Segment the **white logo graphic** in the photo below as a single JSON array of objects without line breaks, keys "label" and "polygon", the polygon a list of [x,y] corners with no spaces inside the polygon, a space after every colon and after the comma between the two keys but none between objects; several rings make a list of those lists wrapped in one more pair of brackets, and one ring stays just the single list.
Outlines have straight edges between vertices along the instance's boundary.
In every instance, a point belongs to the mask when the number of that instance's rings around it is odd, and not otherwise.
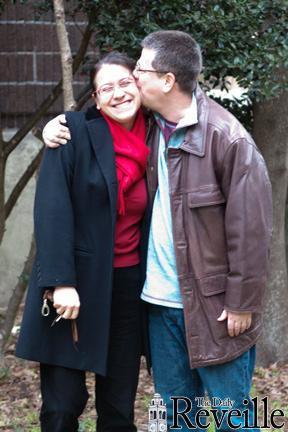
[{"label": "white logo graphic", "polygon": [[167,421],[166,404],[164,404],[163,399],[162,399],[160,394],[156,393],[155,393],[153,399],[152,397],[151,402],[149,406],[149,414],[148,431],[151,432],[167,432]]}]

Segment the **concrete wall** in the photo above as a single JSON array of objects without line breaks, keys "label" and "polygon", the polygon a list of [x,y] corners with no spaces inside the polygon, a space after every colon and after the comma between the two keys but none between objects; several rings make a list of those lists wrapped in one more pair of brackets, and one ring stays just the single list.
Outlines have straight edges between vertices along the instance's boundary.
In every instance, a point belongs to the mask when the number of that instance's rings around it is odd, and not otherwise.
[{"label": "concrete wall", "polygon": [[[33,229],[33,204],[35,185],[35,177],[32,178],[22,194],[13,211],[10,215],[7,222],[3,241],[0,247],[0,307],[5,308],[23,267],[23,264],[28,253]],[[6,187],[5,192],[7,197],[12,188],[27,166],[30,161],[37,153],[42,144],[30,133],[21,143],[8,159],[6,174]],[[4,130],[4,138],[7,139],[12,136],[15,132],[14,130]]]}]

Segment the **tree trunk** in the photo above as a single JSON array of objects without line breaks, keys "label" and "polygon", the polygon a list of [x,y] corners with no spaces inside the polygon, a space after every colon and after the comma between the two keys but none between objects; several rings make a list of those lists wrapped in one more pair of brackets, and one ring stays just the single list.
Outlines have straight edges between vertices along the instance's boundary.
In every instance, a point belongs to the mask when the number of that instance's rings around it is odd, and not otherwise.
[{"label": "tree trunk", "polygon": [[4,186],[5,186],[4,182],[5,172],[5,161],[1,155],[0,156],[0,244],[2,242],[5,230],[5,191]]},{"label": "tree trunk", "polygon": [[2,131],[0,129],[0,244],[1,244],[5,230],[5,218],[6,220],[5,213],[5,176],[6,158],[4,149],[5,147],[5,143],[3,139]]},{"label": "tree trunk", "polygon": [[76,103],[73,94],[73,75],[72,66],[73,60],[67,32],[65,24],[65,14],[63,0],[53,0],[54,7],[54,11],[56,26],[58,41],[60,50],[62,71],[63,83],[63,91],[64,111],[74,111],[76,107]]},{"label": "tree trunk", "polygon": [[287,191],[286,208],[285,220],[285,224],[286,240],[285,238],[286,244],[286,257],[287,273],[288,271],[288,193]]},{"label": "tree trunk", "polygon": [[288,179],[288,125],[287,121],[288,115],[288,91],[283,91],[280,96],[254,105],[254,123],[253,132],[254,138],[266,161],[271,179],[273,195],[273,214],[274,220],[270,259],[270,274],[264,302],[264,328],[263,335],[258,348],[258,363],[265,366],[278,361],[288,361],[288,304],[287,271],[285,236],[285,216]]}]

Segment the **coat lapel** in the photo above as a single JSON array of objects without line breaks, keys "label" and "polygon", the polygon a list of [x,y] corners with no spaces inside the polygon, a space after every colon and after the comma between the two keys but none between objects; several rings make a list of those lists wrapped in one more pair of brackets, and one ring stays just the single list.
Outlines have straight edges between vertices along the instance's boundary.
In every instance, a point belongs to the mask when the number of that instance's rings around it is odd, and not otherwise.
[{"label": "coat lapel", "polygon": [[98,117],[98,118],[86,121],[87,126],[90,140],[92,145],[93,150],[97,159],[100,168],[106,182],[109,193],[112,215],[116,211],[117,203],[117,192],[115,195],[115,183],[116,185],[116,193],[117,191],[118,183],[117,178],[115,160],[115,153],[112,138],[110,133],[109,128],[105,121],[102,117]]}]

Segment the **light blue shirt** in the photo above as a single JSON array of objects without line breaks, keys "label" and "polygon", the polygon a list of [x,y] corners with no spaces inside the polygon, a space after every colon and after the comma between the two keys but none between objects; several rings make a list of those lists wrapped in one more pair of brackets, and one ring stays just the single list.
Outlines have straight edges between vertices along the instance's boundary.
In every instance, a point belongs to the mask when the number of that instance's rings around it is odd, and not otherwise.
[{"label": "light blue shirt", "polygon": [[[158,165],[158,186],[153,205],[148,247],[146,280],[142,291],[141,298],[147,302],[164,306],[179,308],[183,307],[177,272],[173,240],[170,202],[168,172],[166,158],[165,139],[161,130],[159,142]],[[187,127],[197,123],[197,106],[195,97],[193,96],[191,104],[180,121],[170,137],[168,144],[168,148],[178,148],[181,144],[185,136]],[[155,114],[157,120],[163,122],[162,118]]]}]

